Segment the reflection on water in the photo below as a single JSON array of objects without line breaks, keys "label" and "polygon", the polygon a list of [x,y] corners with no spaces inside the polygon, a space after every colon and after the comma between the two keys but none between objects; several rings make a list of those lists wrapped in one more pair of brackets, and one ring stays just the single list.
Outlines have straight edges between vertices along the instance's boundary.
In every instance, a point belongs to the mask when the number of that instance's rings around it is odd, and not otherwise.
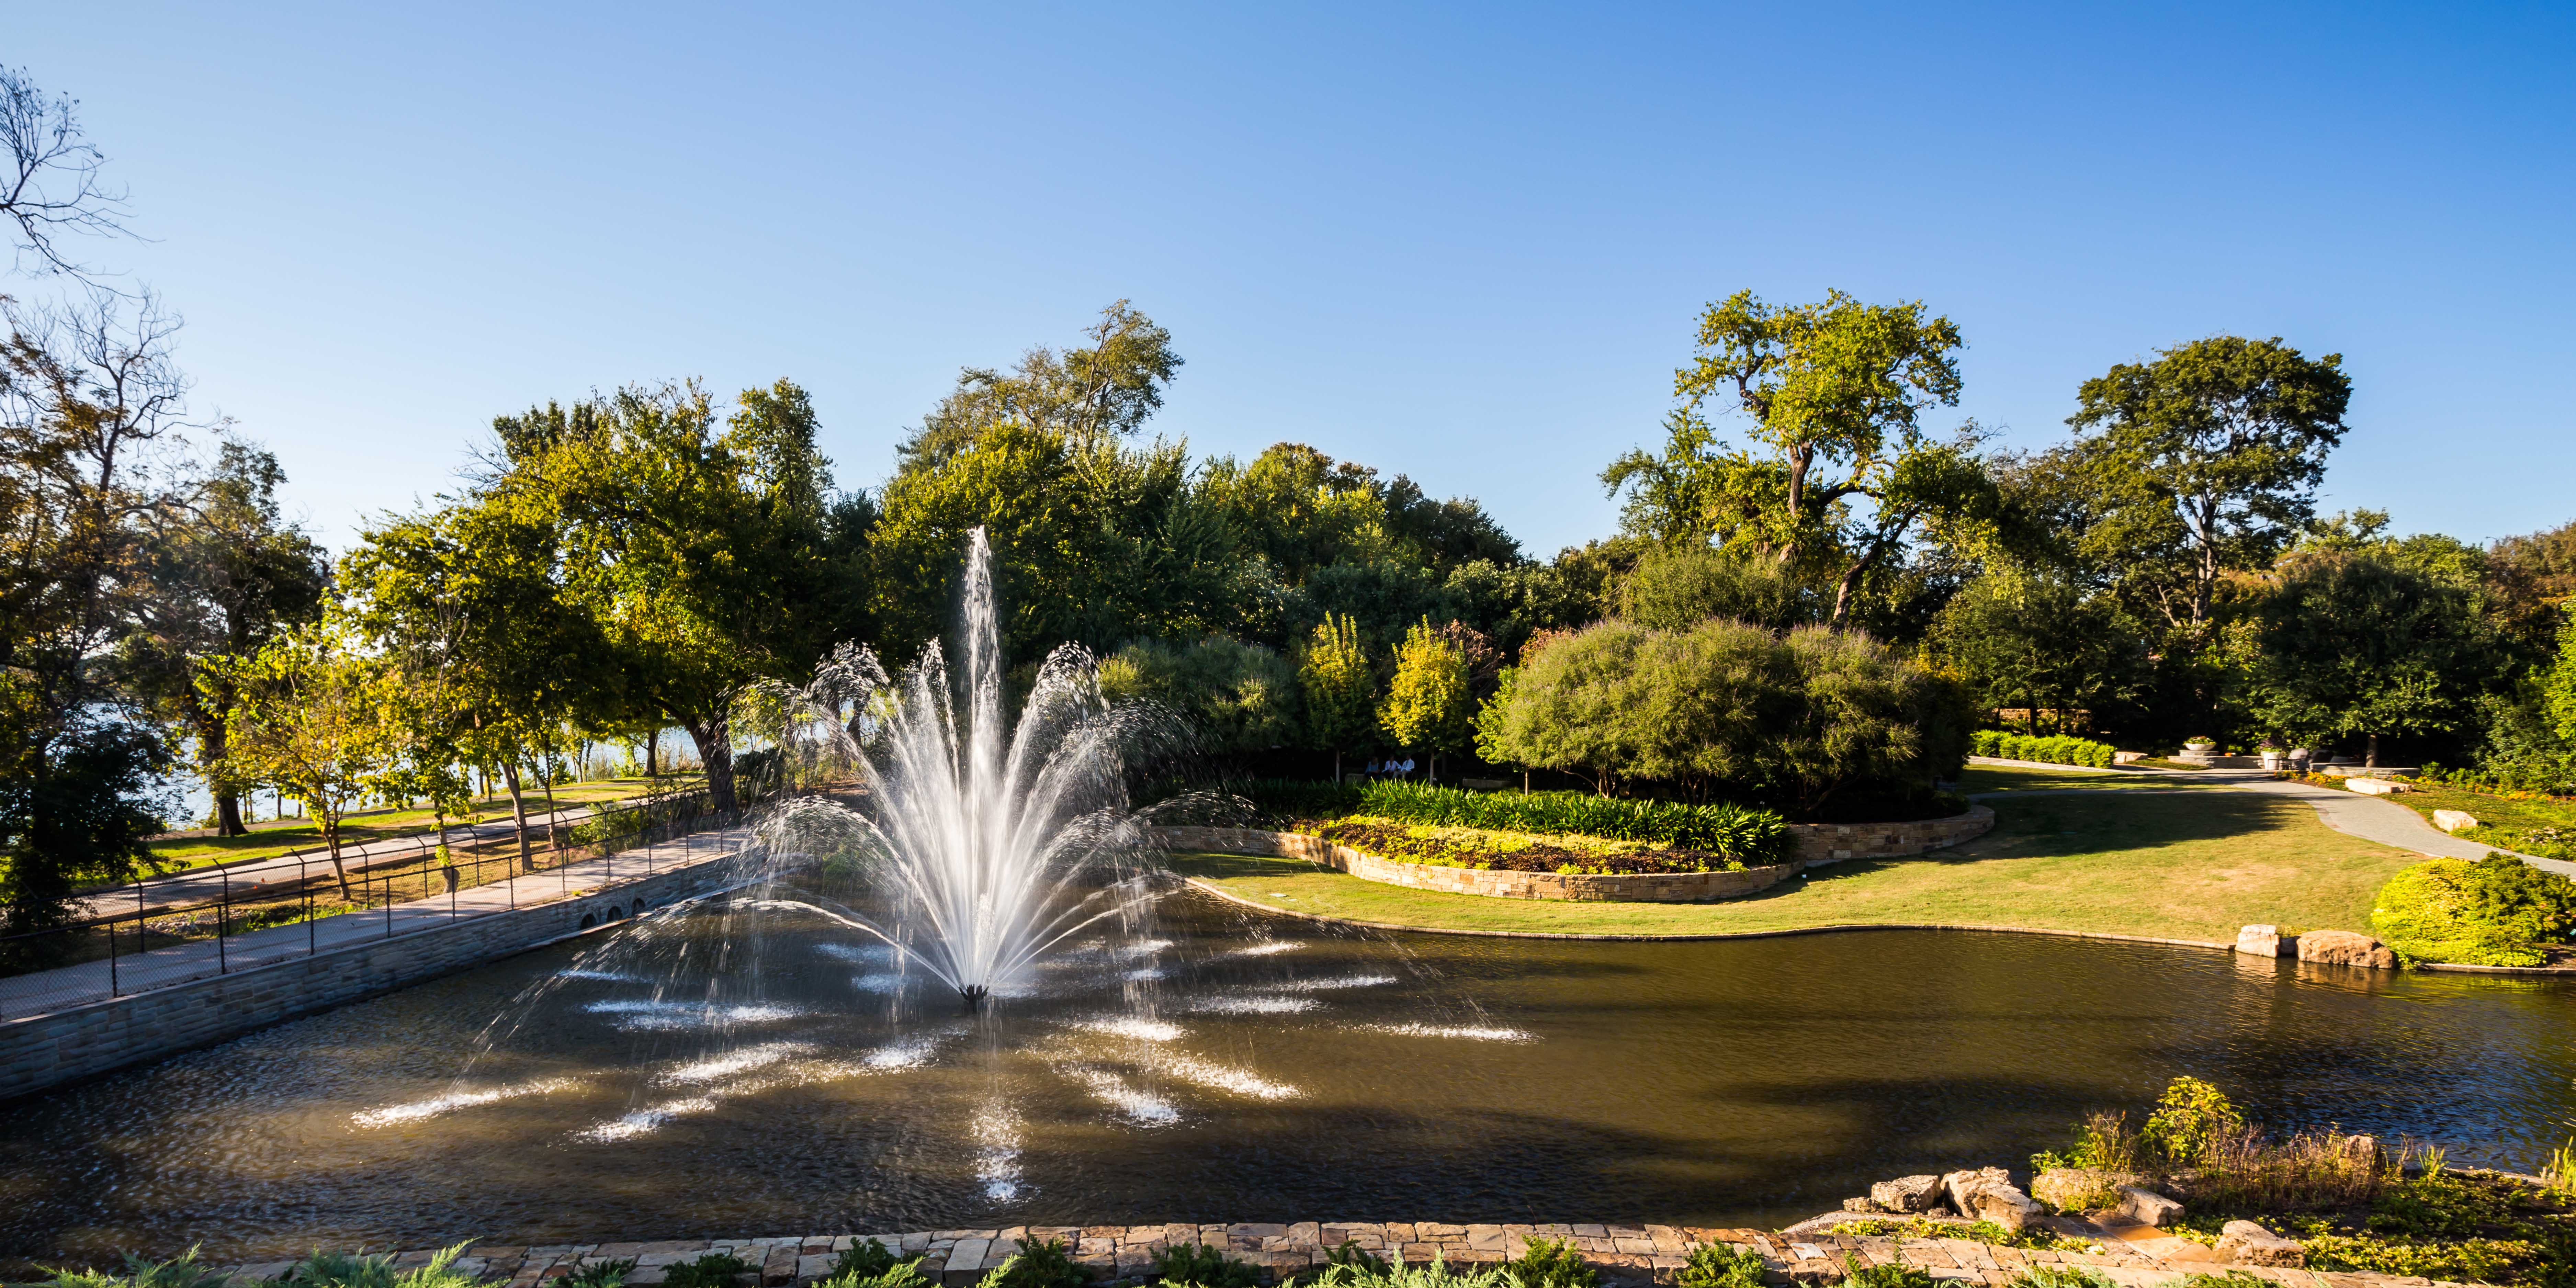
[{"label": "reflection on water", "polygon": [[1903,932],[1674,944],[1372,936],[1271,919],[1186,892],[1162,900],[1149,939],[1079,942],[969,1017],[897,947],[863,941],[787,892],[548,949],[67,1091],[0,1107],[0,1253],[49,1257],[205,1246],[214,1258],[291,1254],[318,1244],[419,1247],[468,1236],[520,1243],[1105,1222],[1332,1219],[1766,1221],[1811,1214],[1885,1176],[2022,1159],[2090,1106],[2141,1103],[2179,1072],[2212,1078],[2277,1127],[2319,1123],[2449,1141],[2454,1161],[2530,1168],[2576,1127],[2576,991],[2553,981],[2339,972],[2191,950],[2006,936]]}]

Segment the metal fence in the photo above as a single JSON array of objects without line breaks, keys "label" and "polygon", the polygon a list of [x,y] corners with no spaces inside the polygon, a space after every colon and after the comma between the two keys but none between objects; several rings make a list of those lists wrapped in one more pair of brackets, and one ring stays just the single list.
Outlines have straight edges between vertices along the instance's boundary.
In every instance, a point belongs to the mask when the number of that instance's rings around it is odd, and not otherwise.
[{"label": "metal fence", "polygon": [[163,875],[84,895],[72,924],[0,938],[0,1019],[19,1018],[312,954],[369,939],[386,938],[620,884],[711,856],[699,833],[739,823],[740,812],[715,812],[702,791],[616,803],[573,823],[530,824],[525,854],[517,831],[456,835],[443,856],[433,835],[410,847],[346,857],[337,868],[326,853],[309,852]]}]

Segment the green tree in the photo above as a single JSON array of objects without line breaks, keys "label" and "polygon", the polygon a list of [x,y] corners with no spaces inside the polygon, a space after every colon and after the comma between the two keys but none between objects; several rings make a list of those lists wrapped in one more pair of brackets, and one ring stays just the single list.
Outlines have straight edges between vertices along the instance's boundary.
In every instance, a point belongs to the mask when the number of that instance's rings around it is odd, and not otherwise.
[{"label": "green tree", "polygon": [[1163,392],[1184,362],[1171,347],[1171,334],[1122,299],[1102,311],[1101,319],[1085,333],[1090,345],[1058,352],[1041,345],[1026,352],[1013,370],[966,367],[952,390],[897,450],[902,466],[935,465],[972,446],[983,432],[1005,424],[1060,435],[1078,447],[1134,433],[1162,404]]},{"label": "green tree", "polygon": [[704,763],[710,797],[719,810],[736,806],[730,720],[736,701],[754,684],[804,677],[833,644],[865,630],[855,611],[864,570],[854,562],[866,538],[848,527],[873,520],[872,508],[835,497],[810,400],[801,388],[783,380],[766,389],[746,390],[720,424],[710,396],[692,384],[632,389],[568,409],[553,405],[494,422],[503,457],[487,486],[548,509],[561,529],[567,594],[584,607],[607,639],[624,702],[632,709],[657,711],[690,734]]},{"label": "green tree", "polygon": [[1614,619],[1525,652],[1522,666],[1478,724],[1487,758],[1580,774],[1606,795],[1624,783],[1654,786],[1695,799],[1740,794],[1808,816],[1842,795],[1918,792],[1963,763],[1969,726],[1964,701],[1956,688],[1916,663],[1856,632],[1803,628],[1780,636],[1757,626],[1711,618],[1685,630],[1657,631]]},{"label": "green tree", "polygon": [[[1774,307],[1743,291],[1709,307],[1701,318],[1695,362],[1676,373],[1675,391],[1686,403],[1667,422],[1667,445],[1660,457],[1633,450],[1606,469],[1602,480],[1614,495],[1628,489],[1628,531],[1664,542],[1709,540],[1771,556],[1785,568],[1835,586],[1829,623],[1845,623],[1866,580],[1887,570],[1911,538],[1928,526],[1991,522],[1997,494],[1975,449],[1982,436],[1972,425],[1946,443],[1925,436],[1919,417],[1932,406],[1955,405],[1961,387],[1954,353],[1964,342],[1948,318],[1928,317],[1920,302],[1874,307],[1836,291],[1820,304]],[[1700,413],[1711,398],[1723,398],[1751,419],[1759,453],[1727,450]]]},{"label": "green tree", "polygon": [[279,632],[249,656],[209,659],[205,681],[234,695],[227,747],[228,771],[242,780],[265,782],[303,805],[319,826],[343,897],[352,897],[340,839],[342,820],[353,804],[381,790],[400,769],[401,732],[391,709],[393,675],[381,660],[358,651],[340,629],[329,625],[307,625]]},{"label": "green tree", "polygon": [[275,493],[286,477],[273,454],[247,442],[229,438],[221,443],[215,465],[150,533],[142,552],[159,593],[139,601],[132,630],[119,645],[117,664],[120,684],[158,718],[194,743],[196,770],[210,791],[218,836],[246,835],[240,797],[255,785],[225,776],[225,736],[233,698],[221,684],[201,684],[204,658],[252,653],[279,629],[319,618],[331,570],[323,551],[301,528],[282,519]]},{"label": "green tree", "polygon": [[1634,567],[1615,587],[1618,616],[1649,629],[1680,630],[1712,618],[1754,623],[1777,631],[1818,622],[1826,615],[1812,590],[1800,584],[1774,561],[1752,557],[1741,551],[1720,551],[1696,543],[1652,547],[1640,556]]},{"label": "green tree", "polygon": [[2498,677],[2500,658],[2492,636],[2462,590],[2380,558],[2323,551],[2294,563],[2255,612],[2255,714],[2273,728],[2301,739],[2363,737],[2367,745],[2366,764],[2377,766],[2379,736],[2448,732],[2460,727]]},{"label": "green tree", "polygon": [[2072,458],[2091,509],[2080,542],[2091,559],[2113,570],[2125,595],[2195,641],[2204,639],[2217,611],[2217,590],[2228,572],[2265,569],[2313,516],[2313,495],[2327,455],[2341,440],[2351,387],[2338,354],[2312,360],[2280,341],[2220,336],[2163,349],[2153,362],[2119,365],[2080,386],[2080,410],[2067,421],[2079,434]]},{"label": "green tree", "polygon": [[1961,590],[1941,611],[1928,638],[1931,656],[1957,674],[1986,711],[2015,705],[2030,711],[2030,733],[2039,734],[2038,713],[2044,705],[2058,712],[2057,733],[2069,733],[2068,712],[2089,711],[2097,731],[2106,711],[2126,705],[2142,687],[2148,667],[2142,635],[2107,596],[2086,594],[2081,586],[2062,576],[2008,568],[1988,573]]},{"label": "green tree", "polygon": [[1307,730],[1313,747],[1333,752],[1336,782],[1341,778],[1341,751],[1366,744],[1375,730],[1376,681],[1355,622],[1347,615],[1330,615],[1315,627],[1298,661],[1298,681],[1304,698]]},{"label": "green tree", "polygon": [[1187,716],[1199,738],[1199,749],[1208,754],[1236,758],[1282,746],[1296,737],[1298,686],[1294,668],[1271,649],[1221,636],[1210,636],[1184,643],[1153,640],[1131,643],[1101,665],[1103,691],[1113,698],[1150,697]]},{"label": "green tree", "polygon": [[[1431,755],[1468,750],[1473,741],[1475,709],[1468,654],[1458,641],[1434,628],[1426,618],[1411,629],[1396,650],[1394,670],[1378,713],[1379,725],[1397,747],[1421,748]],[[1436,761],[1431,774],[1436,779]]]}]

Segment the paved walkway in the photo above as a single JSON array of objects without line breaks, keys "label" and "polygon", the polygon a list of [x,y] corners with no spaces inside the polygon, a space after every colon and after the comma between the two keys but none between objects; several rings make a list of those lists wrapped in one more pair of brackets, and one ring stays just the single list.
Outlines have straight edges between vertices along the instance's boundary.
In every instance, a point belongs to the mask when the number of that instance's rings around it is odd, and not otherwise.
[{"label": "paved walkway", "polygon": [[[2300,781],[2278,779],[2261,770],[2144,771],[2098,769],[1973,757],[1975,763],[2080,773],[2133,775],[2152,774],[2176,780],[2295,797],[2308,803],[2327,827],[2368,840],[2437,857],[2480,859],[2491,851],[2511,855],[2544,870],[2576,878],[2576,862],[2526,855],[2455,837],[2436,829],[2416,810],[2389,800],[2339,788],[2327,788]],[[2025,794],[2007,791],[2004,797]],[[1982,799],[1996,794],[1981,793]]]},{"label": "paved walkway", "polygon": [[369,940],[426,930],[458,921],[589,893],[629,880],[728,857],[740,851],[753,837],[750,826],[716,829],[426,899],[359,910],[224,938],[192,941],[110,959],[0,979],[0,1020],[20,1018],[308,955]]},{"label": "paved walkway", "polygon": [[[1918,1267],[1944,1283],[2000,1287],[2031,1266],[2069,1266],[2097,1270],[2120,1288],[2159,1288],[2191,1274],[2234,1271],[2294,1288],[2421,1288],[2441,1281],[2387,1275],[2221,1265],[2209,1260],[2166,1260],[2138,1253],[2117,1238],[2104,1241],[2102,1253],[2037,1251],[1952,1239],[1773,1234],[1755,1230],[1612,1224],[1474,1224],[1312,1221],[1295,1223],[1177,1224],[959,1229],[875,1235],[892,1250],[923,1257],[920,1270],[931,1282],[957,1288],[976,1284],[1015,1252],[1019,1239],[1062,1240],[1095,1282],[1143,1283],[1157,1249],[1178,1244],[1211,1245],[1277,1279],[1324,1265],[1327,1251],[1348,1240],[1375,1255],[1417,1266],[1436,1257],[1454,1267],[1485,1268],[1521,1254],[1533,1238],[1570,1240],[1607,1282],[1622,1284],[1671,1283],[1694,1244],[1722,1244],[1758,1251],[1775,1281],[1837,1285],[1850,1270],[1889,1263]],[[664,1283],[669,1265],[724,1251],[759,1268],[763,1288],[810,1284],[827,1274],[838,1255],[871,1235],[806,1235],[737,1240],[680,1240],[539,1246],[486,1245],[469,1248],[456,1267],[510,1288],[538,1288],[583,1266],[633,1257],[638,1265],[624,1283],[640,1286]],[[283,1261],[227,1268],[236,1285],[275,1278],[293,1264]],[[398,1254],[398,1267],[423,1265],[433,1253],[425,1250]]]},{"label": "paved walkway", "polygon": [[[136,912],[158,913],[208,905],[228,893],[237,900],[262,887],[292,886],[309,879],[330,877],[332,871],[326,847],[315,846],[265,860],[194,868],[91,893],[77,903],[83,918],[131,915]],[[342,846],[343,862],[353,876],[373,862],[414,858],[436,842],[435,828]],[[450,846],[513,836],[517,827],[514,819],[502,819],[449,829]],[[592,816],[594,805],[563,806],[552,814],[560,825],[569,826]],[[532,847],[548,848],[541,835],[548,815],[542,810],[529,814]]]}]

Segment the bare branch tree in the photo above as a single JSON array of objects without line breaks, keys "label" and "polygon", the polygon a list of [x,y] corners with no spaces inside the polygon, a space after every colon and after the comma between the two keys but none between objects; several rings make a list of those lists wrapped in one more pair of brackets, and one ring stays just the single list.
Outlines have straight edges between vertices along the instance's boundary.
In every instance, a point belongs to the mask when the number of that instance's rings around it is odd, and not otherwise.
[{"label": "bare branch tree", "polygon": [[63,94],[48,98],[23,69],[0,68],[0,141],[8,152],[0,178],[0,208],[16,225],[13,266],[38,272],[62,273],[93,283],[99,272],[66,257],[55,240],[63,232],[110,236],[132,236],[121,221],[127,214],[124,191],[102,187],[98,178],[105,156],[84,138],[76,116],[77,101]]}]

